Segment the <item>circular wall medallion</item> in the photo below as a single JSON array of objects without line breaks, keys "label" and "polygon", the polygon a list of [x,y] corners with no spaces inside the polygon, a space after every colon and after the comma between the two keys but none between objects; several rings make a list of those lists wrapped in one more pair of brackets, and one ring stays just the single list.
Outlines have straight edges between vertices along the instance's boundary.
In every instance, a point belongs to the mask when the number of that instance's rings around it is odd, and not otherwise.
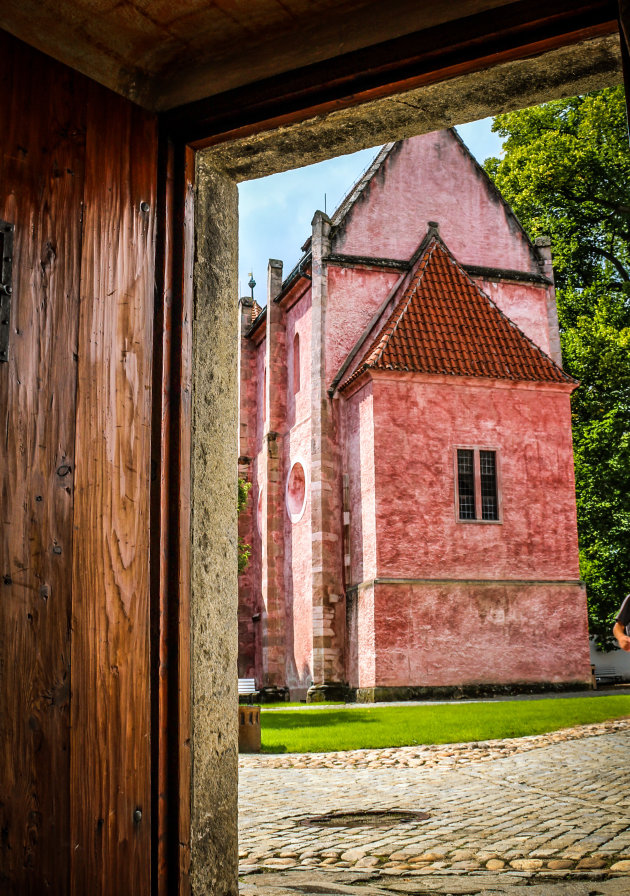
[{"label": "circular wall medallion", "polygon": [[292,522],[298,522],[303,515],[306,503],[306,476],[304,467],[301,461],[297,460],[292,465],[287,481],[286,492],[286,504],[289,515]]}]

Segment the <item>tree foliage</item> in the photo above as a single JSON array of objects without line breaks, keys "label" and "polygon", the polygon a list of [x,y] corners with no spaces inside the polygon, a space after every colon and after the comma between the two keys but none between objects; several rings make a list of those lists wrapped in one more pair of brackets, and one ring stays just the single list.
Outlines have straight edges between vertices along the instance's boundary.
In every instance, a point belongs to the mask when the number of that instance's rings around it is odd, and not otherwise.
[{"label": "tree foliage", "polygon": [[498,116],[492,127],[503,139],[503,158],[486,160],[485,167],[532,237],[551,236],[564,368],[582,382],[572,401],[581,575],[586,582],[591,630],[605,640],[622,597],[630,590],[630,155],[623,88],[616,88]]},{"label": "tree foliage", "polygon": [[[238,481],[237,511],[239,515],[244,509],[246,505],[249,492],[252,484],[239,476]],[[251,551],[251,547],[243,541],[239,535],[238,542],[238,574],[240,575],[247,567]]]}]

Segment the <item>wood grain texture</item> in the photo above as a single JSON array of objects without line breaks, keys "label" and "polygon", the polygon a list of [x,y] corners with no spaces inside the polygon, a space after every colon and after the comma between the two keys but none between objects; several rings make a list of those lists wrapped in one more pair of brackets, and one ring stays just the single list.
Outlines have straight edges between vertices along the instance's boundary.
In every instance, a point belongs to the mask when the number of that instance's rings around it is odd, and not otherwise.
[{"label": "wood grain texture", "polygon": [[71,778],[73,790],[71,813],[71,892],[75,894],[149,894],[151,826],[149,533],[151,432],[152,332],[154,297],[154,232],[157,171],[157,135],[155,118],[91,83],[87,106],[87,152],[80,316],[76,438],[75,545],[73,569]]},{"label": "wood grain texture", "polygon": [[179,741],[178,748],[179,763],[177,785],[179,792],[178,842],[179,846],[179,896],[189,896],[191,889],[191,837],[192,737],[191,613],[191,525],[192,507],[191,484],[193,358],[193,277],[195,230],[194,198],[195,154],[188,148],[183,148],[176,172],[181,203],[179,210],[178,230],[181,241],[179,248],[178,288],[181,296],[177,337],[181,346],[179,377],[180,404],[177,422],[178,434],[179,496],[178,519],[179,576],[177,584],[178,606],[177,622],[178,652],[178,694]]},{"label": "wood grain texture", "polygon": [[508,61],[537,55],[594,37],[614,33],[617,29],[617,8],[613,0],[556,0],[518,0],[499,9],[486,9],[391,39],[276,75],[200,100],[169,109],[162,117],[171,132],[200,149],[414,89],[495,66]]},{"label": "wood grain texture", "polygon": [[190,892],[190,790],[191,786],[190,733],[190,484],[192,357],[192,268],[194,248],[193,153],[167,140],[161,144],[157,254],[158,274],[155,315],[154,362],[152,539],[151,544],[152,565],[153,665],[154,698],[153,703],[153,762],[154,826],[156,841],[153,845],[154,893],[158,896],[174,893],[184,896]]},{"label": "wood grain texture", "polygon": [[170,434],[172,423],[171,395],[172,385],[171,369],[173,304],[173,236],[174,148],[170,140],[162,140],[159,147],[158,180],[158,220],[156,250],[156,294],[154,323],[151,536],[152,698],[152,813],[153,837],[152,841],[153,893],[157,896],[167,896],[169,889],[169,853],[172,794],[170,790],[171,775],[169,765],[174,756],[170,746],[173,726],[169,724],[169,700],[176,685],[173,674],[175,652],[170,642],[171,608],[169,601],[169,577],[172,565],[170,520],[171,446]]},{"label": "wood grain texture", "polygon": [[0,82],[4,87],[0,108],[0,218],[15,225],[13,288],[9,361],[0,365],[0,802],[0,891],[15,894],[66,893],[69,881],[69,761],[70,619],[72,574],[76,364],[85,128],[84,114],[86,81],[0,32]]},{"label": "wood grain texture", "polygon": [[153,843],[154,893],[158,896],[175,893],[182,895],[189,893],[190,838],[190,654],[189,643],[190,617],[190,471],[191,357],[193,214],[192,175],[194,171],[194,155],[166,140],[160,146],[157,260],[158,269],[154,336],[153,473],[151,541],[153,728],[153,809],[155,838]]}]

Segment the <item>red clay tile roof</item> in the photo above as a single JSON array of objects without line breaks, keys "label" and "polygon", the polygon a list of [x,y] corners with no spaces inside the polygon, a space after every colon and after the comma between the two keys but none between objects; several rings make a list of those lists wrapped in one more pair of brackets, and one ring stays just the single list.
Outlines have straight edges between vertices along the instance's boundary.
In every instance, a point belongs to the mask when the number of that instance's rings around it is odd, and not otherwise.
[{"label": "red clay tile roof", "polygon": [[254,298],[252,308],[252,323],[255,321],[262,311],[263,309],[257,302]]},{"label": "red clay tile roof", "polygon": [[439,237],[432,235],[410,285],[405,291],[384,326],[351,375],[339,388],[343,390],[367,369],[374,369],[506,379],[524,381],[574,383],[573,379],[566,374],[511,321],[473,281],[457,263]]}]

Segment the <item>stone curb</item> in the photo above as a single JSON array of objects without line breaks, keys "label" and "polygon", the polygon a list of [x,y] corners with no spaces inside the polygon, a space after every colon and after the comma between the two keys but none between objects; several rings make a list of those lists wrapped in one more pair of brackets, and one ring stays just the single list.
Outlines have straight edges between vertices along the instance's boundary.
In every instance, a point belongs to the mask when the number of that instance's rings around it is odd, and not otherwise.
[{"label": "stone curb", "polygon": [[630,726],[630,717],[599,723],[571,727],[547,734],[476,742],[343,751],[303,754],[299,753],[239,755],[239,767],[248,769],[265,768],[293,768],[304,769],[327,768],[405,768],[424,767],[431,768],[494,760],[564,742],[627,730]]}]

